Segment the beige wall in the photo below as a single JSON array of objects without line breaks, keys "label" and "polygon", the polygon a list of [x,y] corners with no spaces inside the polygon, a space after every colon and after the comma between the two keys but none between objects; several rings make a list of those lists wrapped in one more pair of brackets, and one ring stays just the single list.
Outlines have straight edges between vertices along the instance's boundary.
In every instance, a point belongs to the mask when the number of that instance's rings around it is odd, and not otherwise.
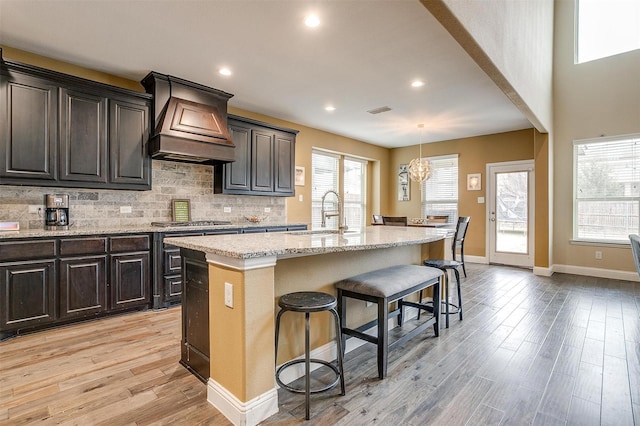
[{"label": "beige wall", "polygon": [[[424,144],[422,148],[423,156],[435,156],[459,153],[459,216],[472,216],[465,244],[465,254],[477,256],[485,256],[486,214],[486,204],[478,204],[477,197],[486,197],[486,164],[500,162],[534,159],[534,129],[525,130],[453,140],[443,142]],[[386,190],[392,195],[387,208],[380,211],[381,214],[414,217],[421,217],[421,205],[420,186],[412,181],[410,190],[411,194],[410,201],[397,201],[396,191],[397,183],[396,172],[400,164],[408,164],[410,160],[418,156],[419,149],[417,145],[392,150],[390,166],[392,171]],[[466,175],[470,173],[482,173],[482,191],[466,191]]]},{"label": "beige wall", "polygon": [[[573,225],[573,191],[572,146],[573,140],[598,137],[640,133],[640,50],[626,53],[581,64],[574,64],[574,37],[573,33],[574,1],[557,1],[555,12],[554,103],[555,110],[553,154],[554,158],[553,259],[554,264],[628,271],[635,271],[630,248],[571,244]],[[603,260],[595,260],[595,249],[603,252]]]},{"label": "beige wall", "polygon": [[[386,205],[388,201],[386,189],[380,182],[386,182],[390,173],[389,166],[390,149],[376,146],[353,139],[337,135],[298,124],[236,108],[230,106],[228,112],[277,125],[299,130],[296,142],[296,165],[305,167],[306,179],[304,186],[295,186],[295,197],[287,198],[287,219],[291,222],[311,223],[311,153],[313,148],[319,148],[371,160],[369,165],[368,176],[367,212],[365,218],[370,218],[372,214],[380,210],[380,206]],[[304,201],[298,201],[301,194]]]},{"label": "beige wall", "polygon": [[21,50],[1,45],[0,46],[3,49],[2,54],[3,58],[9,60],[37,66],[43,68],[87,79],[140,92],[144,92],[142,85],[138,82],[98,71],[63,62]]}]

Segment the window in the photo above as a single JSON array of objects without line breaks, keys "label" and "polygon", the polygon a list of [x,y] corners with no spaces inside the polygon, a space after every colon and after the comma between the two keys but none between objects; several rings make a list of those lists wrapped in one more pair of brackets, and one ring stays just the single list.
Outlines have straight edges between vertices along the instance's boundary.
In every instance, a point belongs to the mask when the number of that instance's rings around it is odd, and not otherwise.
[{"label": "window", "polygon": [[582,63],[634,50],[640,49],[640,1],[636,0],[578,0],[576,4],[577,13],[576,20],[577,26],[576,37],[577,63]]},{"label": "window", "polygon": [[640,175],[640,134],[625,136],[574,141],[574,240],[580,240],[628,243],[628,234],[639,233]]},{"label": "window", "polygon": [[427,158],[431,161],[432,170],[431,177],[423,183],[422,194],[422,209],[423,217],[434,215],[449,215],[448,223],[457,223],[458,211],[458,154]]},{"label": "window", "polygon": [[[314,149],[312,153],[312,228],[317,228],[321,226],[321,213],[322,197],[327,191],[332,190],[340,193],[344,204],[345,219],[349,228],[360,228],[365,226],[366,204],[366,177],[367,161]],[[325,210],[337,210],[337,201],[335,196],[330,194],[325,198]],[[327,227],[337,228],[337,216],[327,219]]]}]

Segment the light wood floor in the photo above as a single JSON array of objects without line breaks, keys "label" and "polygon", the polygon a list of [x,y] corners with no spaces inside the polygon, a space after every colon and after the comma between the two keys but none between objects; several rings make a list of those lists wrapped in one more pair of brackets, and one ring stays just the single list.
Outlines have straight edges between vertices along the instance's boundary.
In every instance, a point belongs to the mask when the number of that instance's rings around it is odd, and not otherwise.
[{"label": "light wood floor", "polygon": [[[469,264],[469,278],[463,280],[465,315],[463,322],[452,316],[451,328],[442,330],[439,338],[417,338],[390,352],[388,378],[377,380],[374,348],[367,344],[347,354],[345,362],[347,394],[341,398],[335,389],[312,397],[310,424],[367,425],[481,425],[485,424],[586,425],[640,425],[640,283],[556,274],[552,278],[536,277],[529,270]],[[179,366],[180,308],[163,311],[137,313],[20,337],[0,343],[0,424],[146,425],[151,424],[229,424],[207,401],[205,386]],[[304,396],[279,390],[280,412],[263,423],[269,425],[300,424],[304,416]]]}]

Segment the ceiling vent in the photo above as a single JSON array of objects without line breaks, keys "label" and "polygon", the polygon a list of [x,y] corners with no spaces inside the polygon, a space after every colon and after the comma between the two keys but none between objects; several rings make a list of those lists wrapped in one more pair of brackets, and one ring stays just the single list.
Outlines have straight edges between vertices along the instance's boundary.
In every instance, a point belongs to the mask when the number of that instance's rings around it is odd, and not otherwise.
[{"label": "ceiling vent", "polygon": [[391,108],[387,106],[382,106],[384,107],[381,107],[369,110],[367,112],[374,115],[376,114],[383,113],[389,111],[391,111]]}]

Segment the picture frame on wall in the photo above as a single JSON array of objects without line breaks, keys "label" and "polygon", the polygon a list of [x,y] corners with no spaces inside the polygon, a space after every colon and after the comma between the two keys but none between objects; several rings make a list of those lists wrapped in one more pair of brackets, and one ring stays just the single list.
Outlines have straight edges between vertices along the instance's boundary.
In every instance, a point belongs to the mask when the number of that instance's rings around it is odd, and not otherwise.
[{"label": "picture frame on wall", "polygon": [[305,167],[301,166],[295,166],[295,186],[304,186],[305,184]]},{"label": "picture frame on wall", "polygon": [[473,174],[467,174],[467,190],[470,191],[480,191],[481,189],[481,175],[480,173],[477,173]]},{"label": "picture frame on wall", "polygon": [[410,183],[408,169],[408,164],[400,164],[398,171],[398,201],[410,201]]},{"label": "picture frame on wall", "polygon": [[190,199],[172,199],[172,220],[175,222],[189,222],[191,219]]}]

